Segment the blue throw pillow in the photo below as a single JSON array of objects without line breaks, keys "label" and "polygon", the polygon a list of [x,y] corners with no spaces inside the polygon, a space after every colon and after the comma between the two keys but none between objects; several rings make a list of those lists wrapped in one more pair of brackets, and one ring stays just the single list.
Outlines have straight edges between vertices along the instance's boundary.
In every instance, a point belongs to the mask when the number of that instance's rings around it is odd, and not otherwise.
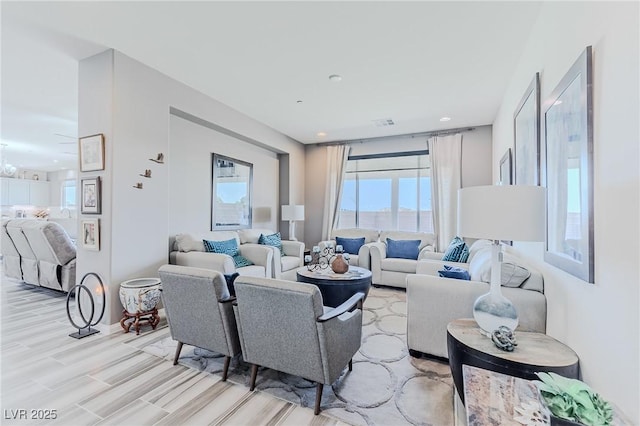
[{"label": "blue throw pillow", "polygon": [[276,247],[280,250],[281,256],[285,255],[282,248],[281,234],[278,232],[273,234],[267,235],[261,234],[258,241],[259,244],[272,246]]},{"label": "blue throw pillow", "polygon": [[444,269],[438,271],[440,277],[453,278],[455,279],[470,280],[470,275],[468,271],[462,268],[446,265],[444,265]]},{"label": "blue throw pillow", "polygon": [[358,255],[359,250],[365,241],[365,237],[359,238],[348,238],[336,237],[336,245],[342,245],[344,252],[355,255]]},{"label": "blue throw pillow", "polygon": [[204,247],[207,252],[211,252],[218,253],[227,254],[233,257],[238,254],[238,245],[236,239],[231,239],[229,240],[221,241],[203,240]]},{"label": "blue throw pillow", "polygon": [[234,263],[236,268],[244,267],[247,266],[254,265],[254,263],[248,259],[238,254],[234,256],[233,257]]},{"label": "blue throw pillow", "polygon": [[408,259],[417,260],[419,253],[419,247],[422,240],[393,240],[387,237],[387,258],[401,258]]},{"label": "blue throw pillow", "polygon": [[235,296],[235,290],[234,283],[235,279],[240,275],[236,272],[232,274],[223,274],[225,278],[228,289],[229,292],[231,296]]},{"label": "blue throw pillow", "polygon": [[468,258],[469,254],[469,250],[466,244],[460,237],[456,236],[452,241],[446,251],[442,259],[443,261],[460,262],[466,262]]}]

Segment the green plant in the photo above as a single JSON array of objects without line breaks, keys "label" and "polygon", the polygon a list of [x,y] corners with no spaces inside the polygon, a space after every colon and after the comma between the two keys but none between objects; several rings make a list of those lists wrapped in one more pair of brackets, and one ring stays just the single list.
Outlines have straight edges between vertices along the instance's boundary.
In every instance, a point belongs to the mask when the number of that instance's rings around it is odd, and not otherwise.
[{"label": "green plant", "polygon": [[538,388],[551,413],[556,417],[581,423],[588,426],[603,425],[609,425],[612,420],[613,411],[611,405],[603,399],[581,380],[567,378],[551,372],[549,373],[540,372],[536,374],[542,381],[534,381]]}]

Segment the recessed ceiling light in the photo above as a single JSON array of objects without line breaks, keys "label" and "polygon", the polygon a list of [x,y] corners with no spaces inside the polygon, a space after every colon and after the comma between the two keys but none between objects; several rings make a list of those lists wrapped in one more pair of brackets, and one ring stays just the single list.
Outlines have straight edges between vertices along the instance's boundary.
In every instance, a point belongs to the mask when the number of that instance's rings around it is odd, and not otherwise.
[{"label": "recessed ceiling light", "polygon": [[342,79],[343,78],[339,75],[335,74],[329,76],[329,80],[333,82],[340,82]]},{"label": "recessed ceiling light", "polygon": [[450,121],[451,119],[451,117],[445,117],[447,116],[440,118],[440,120],[438,121],[445,122]]},{"label": "recessed ceiling light", "polygon": [[296,103],[299,104],[303,103],[303,101],[301,100],[297,100]]},{"label": "recessed ceiling light", "polygon": [[317,135],[319,137],[325,137],[326,135],[326,133],[324,132],[318,132]]}]

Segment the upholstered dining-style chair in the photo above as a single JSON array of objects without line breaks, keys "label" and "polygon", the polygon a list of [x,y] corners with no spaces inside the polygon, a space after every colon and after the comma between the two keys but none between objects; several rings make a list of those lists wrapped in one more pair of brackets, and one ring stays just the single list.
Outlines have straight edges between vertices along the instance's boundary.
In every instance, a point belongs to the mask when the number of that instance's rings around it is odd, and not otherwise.
[{"label": "upholstered dining-style chair", "polygon": [[316,383],[315,415],[319,414],[323,385],[331,385],[341,374],[347,365],[352,371],[352,358],[361,346],[363,293],[358,293],[336,308],[323,307],[322,295],[315,285],[281,280],[239,276],[235,282],[237,300],[234,307],[244,362],[253,363],[250,382],[251,391],[255,388],[258,366],[265,367],[304,378]]},{"label": "upholstered dining-style chair", "polygon": [[158,270],[162,285],[162,298],[172,338],[179,342],[173,364],[177,364],[183,343],[219,353],[225,356],[222,381],[226,381],[231,358],[240,352],[240,345],[232,303],[236,299],[230,295],[224,275],[220,272],[206,269],[174,265],[164,265]]}]

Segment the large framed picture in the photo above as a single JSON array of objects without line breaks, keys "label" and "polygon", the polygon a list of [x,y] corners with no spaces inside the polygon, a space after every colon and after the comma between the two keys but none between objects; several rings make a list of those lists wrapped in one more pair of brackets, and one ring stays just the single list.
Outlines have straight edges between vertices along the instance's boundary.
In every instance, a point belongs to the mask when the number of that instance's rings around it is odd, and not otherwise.
[{"label": "large framed picture", "polygon": [[90,135],[92,136],[83,137],[79,139],[79,149],[80,171],[83,172],[104,170],[105,166],[104,155],[104,135],[102,134]]},{"label": "large framed picture", "polygon": [[82,179],[81,184],[81,214],[101,214],[101,177],[93,177],[95,178]]},{"label": "large framed picture", "polygon": [[81,221],[81,240],[83,248],[88,250],[99,251],[100,249],[100,238],[99,219],[85,219]]},{"label": "large framed picture", "polygon": [[545,103],[544,123],[545,147],[545,178],[547,189],[547,229],[545,261],[589,283],[594,283],[593,160],[593,104],[592,49],[588,46],[558,84]]},{"label": "large framed picture", "polygon": [[533,79],[526,90],[514,113],[514,167],[515,171],[514,175],[515,185],[540,185],[540,96],[539,73],[536,73]]}]

